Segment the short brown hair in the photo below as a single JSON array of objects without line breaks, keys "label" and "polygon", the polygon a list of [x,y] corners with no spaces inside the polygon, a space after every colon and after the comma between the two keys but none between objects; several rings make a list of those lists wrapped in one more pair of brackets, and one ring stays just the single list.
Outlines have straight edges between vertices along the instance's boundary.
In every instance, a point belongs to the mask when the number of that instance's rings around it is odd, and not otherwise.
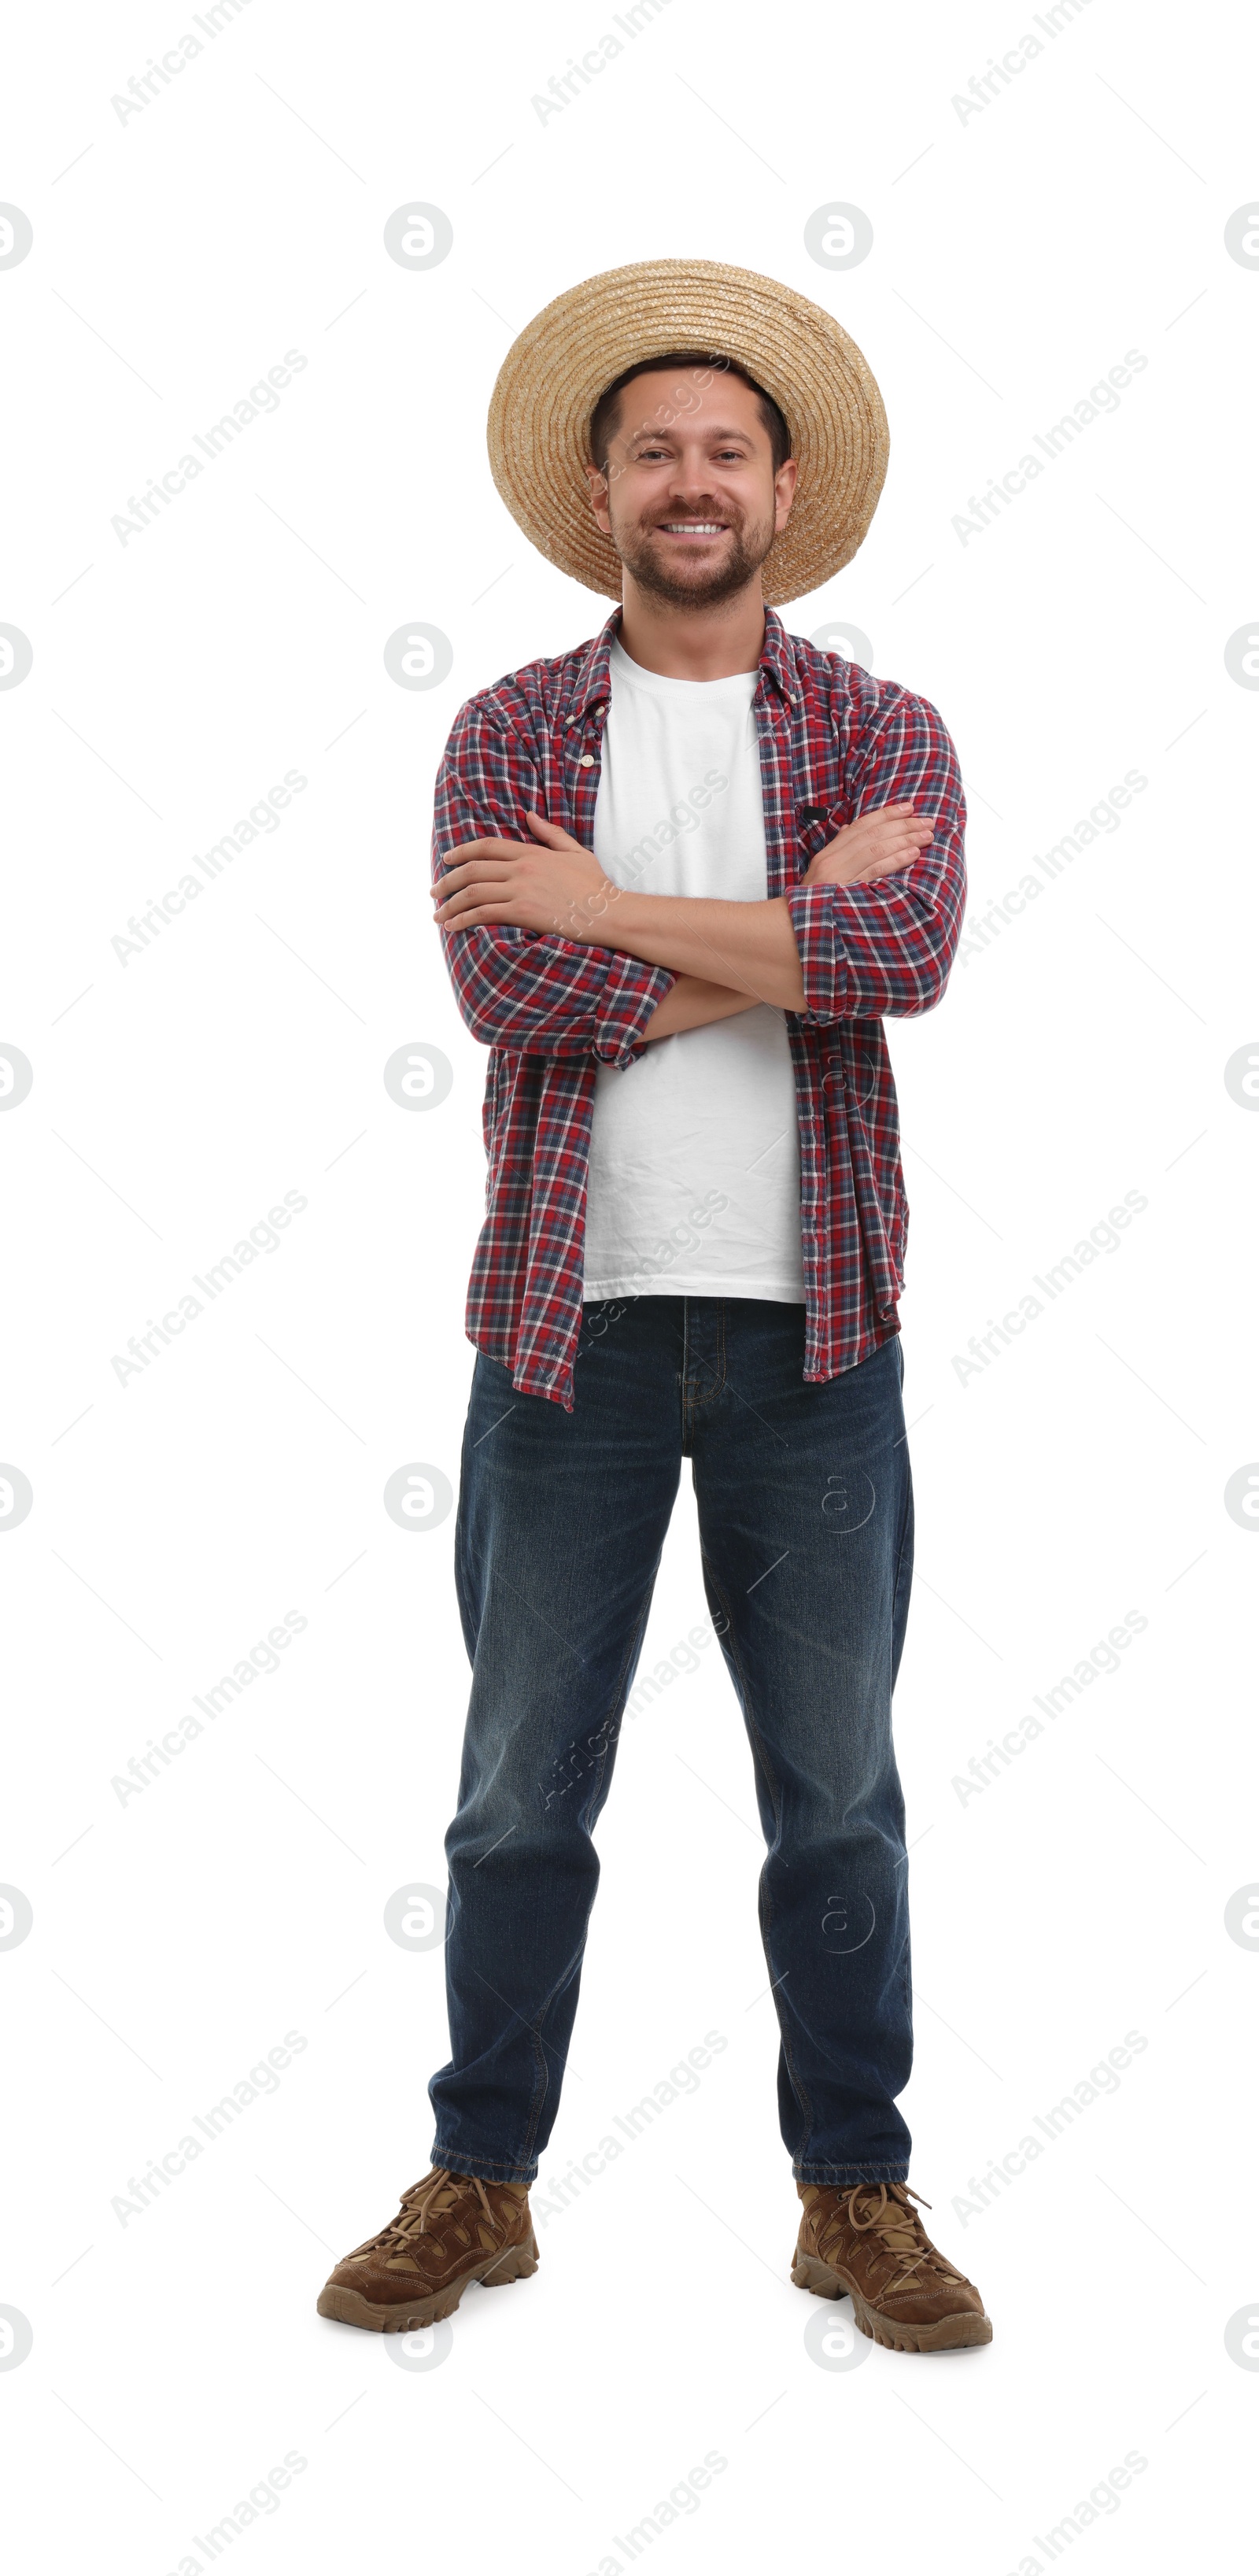
[{"label": "short brown hair", "polygon": [[601,394],[591,416],[589,436],[592,459],[603,472],[610,442],[619,427],[621,394],[630,383],[646,373],[670,369],[699,368],[737,377],[757,395],[761,421],[770,439],[773,470],[775,474],[793,452],[788,422],[776,402],[740,364],[713,353],[688,350],[669,352],[638,362],[624,371]]}]

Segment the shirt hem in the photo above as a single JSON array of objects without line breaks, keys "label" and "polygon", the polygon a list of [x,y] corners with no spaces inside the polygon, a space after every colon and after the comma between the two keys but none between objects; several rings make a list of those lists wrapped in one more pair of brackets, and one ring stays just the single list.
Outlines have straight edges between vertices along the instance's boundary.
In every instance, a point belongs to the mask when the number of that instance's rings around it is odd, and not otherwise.
[{"label": "shirt hem", "polygon": [[619,1282],[583,1284],[582,1302],[599,1302],[621,1297],[683,1295],[758,1298],[766,1301],[804,1305],[808,1302],[805,1289],[786,1282],[731,1280],[720,1278],[688,1278],[670,1274],[646,1287],[632,1277]]}]

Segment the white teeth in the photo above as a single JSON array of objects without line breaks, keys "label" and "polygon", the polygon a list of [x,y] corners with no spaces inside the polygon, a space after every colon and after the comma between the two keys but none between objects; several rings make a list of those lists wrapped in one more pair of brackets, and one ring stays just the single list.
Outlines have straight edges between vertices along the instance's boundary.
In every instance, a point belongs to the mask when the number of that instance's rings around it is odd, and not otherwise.
[{"label": "white teeth", "polygon": [[724,533],[724,523],[663,523],[667,533]]}]

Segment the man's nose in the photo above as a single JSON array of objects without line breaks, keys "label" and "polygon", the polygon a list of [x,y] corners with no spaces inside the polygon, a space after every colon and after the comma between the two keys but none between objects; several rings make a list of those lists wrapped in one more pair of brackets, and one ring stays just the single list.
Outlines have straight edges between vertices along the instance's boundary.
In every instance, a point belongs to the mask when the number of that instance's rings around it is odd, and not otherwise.
[{"label": "man's nose", "polygon": [[711,499],[716,497],[716,485],[710,469],[705,462],[698,460],[691,464],[684,460],[677,465],[670,484],[671,492],[679,498],[694,499]]}]

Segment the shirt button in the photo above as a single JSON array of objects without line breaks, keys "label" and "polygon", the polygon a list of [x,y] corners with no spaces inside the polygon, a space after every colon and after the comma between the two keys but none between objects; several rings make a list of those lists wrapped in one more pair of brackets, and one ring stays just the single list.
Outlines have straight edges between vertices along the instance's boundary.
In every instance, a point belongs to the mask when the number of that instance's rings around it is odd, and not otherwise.
[{"label": "shirt button", "polygon": [[588,753],[581,755],[579,763],[580,766],[587,769],[595,765],[594,757]]}]

